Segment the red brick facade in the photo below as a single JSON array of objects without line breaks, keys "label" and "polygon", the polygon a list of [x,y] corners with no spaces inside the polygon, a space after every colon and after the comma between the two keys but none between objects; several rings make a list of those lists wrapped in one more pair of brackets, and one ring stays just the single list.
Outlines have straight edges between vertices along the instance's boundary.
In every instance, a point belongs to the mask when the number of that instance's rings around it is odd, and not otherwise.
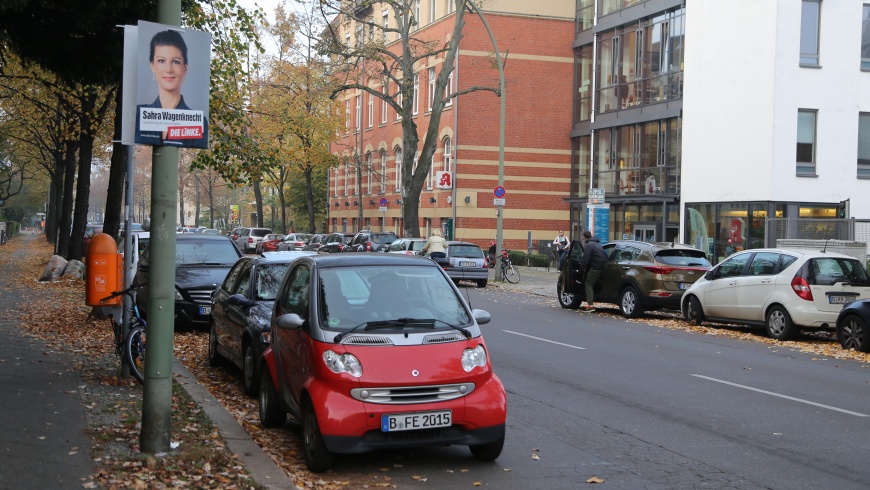
[{"label": "red brick facade", "polygon": [[[525,250],[530,230],[535,248],[538,240],[552,240],[560,229],[569,229],[568,205],[563,200],[569,195],[573,69],[571,41],[574,33],[574,20],[487,13],[487,20],[502,52],[508,53],[505,65],[506,103],[506,126],[504,168],[506,199],[503,218],[504,248]],[[478,91],[458,97],[442,114],[438,149],[433,158],[433,170],[441,170],[444,162],[444,138],[449,136],[453,150],[454,189],[424,189],[420,201],[420,226],[422,235],[455,215],[454,237],[476,243],[487,248],[496,231],[496,209],[493,205],[493,188],[498,185],[499,131],[500,100],[492,91]],[[354,186],[356,178],[352,165],[348,195],[344,194],[344,166],[331,173],[329,192],[329,231],[355,232],[367,226],[379,231],[381,217],[386,216],[385,229],[401,234],[401,207],[395,203],[401,197],[395,188],[395,146],[401,143],[401,129],[394,110],[388,109],[387,124],[380,124],[382,103],[374,99],[372,128],[368,128],[368,94],[362,97],[362,145],[355,130],[356,92],[343,94],[349,101],[351,131],[341,136],[332,146],[332,152],[339,156],[352,154],[351,147],[361,148],[364,155],[371,151],[375,171],[380,169],[380,150],[385,148],[387,157],[386,193],[381,193],[381,184],[374,179],[372,192],[368,193],[366,174],[362,177],[363,193],[361,203]],[[479,18],[468,13],[454,78],[454,90],[464,90],[473,86],[498,87],[498,72],[492,60],[492,44]],[[428,67],[420,67],[418,128],[422,139],[428,123]],[[444,39],[453,28],[452,14],[426,27],[416,34]],[[386,214],[379,211],[379,201],[383,196],[388,202]],[[358,203],[363,209],[363,223],[358,224]],[[440,59],[428,65],[440,70]]]}]

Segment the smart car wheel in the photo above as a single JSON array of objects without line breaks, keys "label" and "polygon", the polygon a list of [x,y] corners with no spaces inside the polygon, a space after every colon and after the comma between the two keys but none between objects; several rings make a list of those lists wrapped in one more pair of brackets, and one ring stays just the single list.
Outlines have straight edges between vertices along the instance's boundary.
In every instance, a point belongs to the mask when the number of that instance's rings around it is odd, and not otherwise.
[{"label": "smart car wheel", "polygon": [[557,284],[557,294],[561,307],[568,309],[575,309],[579,307],[580,301],[579,295],[572,292],[563,290],[561,280]]},{"label": "smart car wheel", "polygon": [[268,428],[282,426],[286,421],[286,413],[280,406],[278,400],[278,396],[272,381],[270,373],[268,369],[262,369],[259,384],[259,413],[260,421],[263,426]]},{"label": "smart car wheel", "polygon": [[627,318],[635,318],[641,315],[643,311],[637,290],[632,286],[627,286],[622,292],[620,296],[619,304],[622,315]]},{"label": "smart car wheel", "polygon": [[310,400],[305,400],[303,410],[302,430],[303,434],[303,448],[304,458],[310,471],[315,472],[320,472],[325,471],[334,465],[334,456],[325,446],[313,406]]},{"label": "smart car wheel", "polygon": [[502,451],[505,440],[505,436],[503,433],[498,440],[487,444],[468,446],[474,458],[481,461],[492,461],[498,458]]},{"label": "smart car wheel", "polygon": [[255,396],[258,392],[258,387],[259,375],[253,350],[250,341],[246,341],[244,346],[243,373],[243,384],[245,393],[250,396]]},{"label": "smart car wheel", "polygon": [[850,315],[842,320],[837,326],[837,338],[841,345],[845,349],[854,349],[861,352],[870,352],[870,339],[867,338],[867,326],[863,319],[856,315]]},{"label": "smart car wheel", "polygon": [[700,325],[703,320],[703,311],[700,303],[696,296],[691,296],[686,305],[684,315],[686,321],[694,325]]},{"label": "smart car wheel", "polygon": [[207,355],[209,364],[214,367],[221,365],[225,362],[225,358],[217,351],[217,341],[214,323],[212,322],[209,334],[209,338]]},{"label": "smart car wheel", "polygon": [[767,314],[766,323],[767,333],[770,338],[778,340],[789,340],[796,335],[797,329],[794,325],[787,311],[782,306],[774,306]]}]

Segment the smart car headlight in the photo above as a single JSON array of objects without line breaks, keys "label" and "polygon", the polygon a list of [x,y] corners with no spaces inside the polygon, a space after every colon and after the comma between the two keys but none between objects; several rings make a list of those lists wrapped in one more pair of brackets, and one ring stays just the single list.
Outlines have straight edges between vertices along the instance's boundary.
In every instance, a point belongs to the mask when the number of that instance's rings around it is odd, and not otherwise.
[{"label": "smart car headlight", "polygon": [[461,361],[462,367],[466,372],[470,372],[475,367],[482,367],[486,365],[486,359],[487,361],[486,353],[482,345],[477,345],[476,347],[469,349],[465,349],[462,354]]},{"label": "smart car headlight", "polygon": [[362,368],[360,362],[354,355],[347,353],[341,355],[331,350],[326,350],[323,355],[323,358],[326,365],[331,371],[338,374],[347,373],[355,377],[360,377],[362,374]]}]

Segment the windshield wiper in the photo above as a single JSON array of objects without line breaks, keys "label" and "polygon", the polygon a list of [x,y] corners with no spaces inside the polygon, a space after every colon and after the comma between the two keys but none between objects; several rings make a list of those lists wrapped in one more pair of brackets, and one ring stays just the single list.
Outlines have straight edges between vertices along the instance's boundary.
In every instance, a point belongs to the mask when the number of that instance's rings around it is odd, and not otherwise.
[{"label": "windshield wiper", "polygon": [[428,324],[433,325],[437,322],[459,331],[468,339],[472,338],[471,333],[466,329],[438,319],[421,319],[405,317],[393,320],[384,320],[365,322],[355,326],[346,332],[338,333],[334,339],[334,343],[340,343],[343,338],[360,329],[363,329],[367,331],[371,330],[388,329],[398,327],[404,327],[408,325],[423,324]]}]

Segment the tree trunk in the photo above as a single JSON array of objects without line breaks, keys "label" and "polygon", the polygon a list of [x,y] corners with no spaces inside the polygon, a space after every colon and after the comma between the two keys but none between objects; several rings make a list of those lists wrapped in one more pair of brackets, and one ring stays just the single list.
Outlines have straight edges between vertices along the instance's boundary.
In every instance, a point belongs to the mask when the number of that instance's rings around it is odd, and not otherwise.
[{"label": "tree trunk", "polygon": [[[64,181],[59,202],[60,207],[59,212],[60,219],[59,224],[58,239],[55,254],[66,257],[68,252],[71,235],[72,214],[73,206],[73,187],[75,183],[76,170],[75,159],[77,143],[69,140],[66,144],[66,150],[64,160]],[[83,236],[76,237],[79,241],[83,240]]]},{"label": "tree trunk", "polygon": [[59,226],[60,212],[60,203],[62,195],[62,191],[64,172],[64,165],[63,152],[53,152],[54,162],[54,169],[50,174],[49,202],[46,211],[46,237],[48,242],[53,244],[57,243]]},{"label": "tree trunk", "polygon": [[255,196],[255,200],[257,217],[256,226],[262,228],[263,226],[263,204],[262,195],[260,187],[260,182],[259,178],[253,181],[253,187]]},{"label": "tree trunk", "polygon": [[279,170],[279,175],[278,196],[281,209],[281,224],[282,228],[281,233],[287,233],[286,208],[284,193],[284,184],[286,177],[286,169],[282,166]]},{"label": "tree trunk", "polygon": [[[121,137],[121,124],[122,96],[121,89],[117,88],[115,100],[115,116],[113,145],[106,201],[103,231],[117,238],[121,221],[126,218],[121,214],[124,197],[127,153],[126,146],[120,143]],[[132,202],[126,204],[132,207]]]},{"label": "tree trunk", "polygon": [[[80,120],[80,140],[78,174],[76,185],[75,208],[73,216],[72,240],[65,258],[80,260],[84,256],[83,242],[80,238],[84,236],[86,227],[89,204],[90,180],[94,137],[91,117],[94,113],[97,95],[95,92],[89,92],[80,97],[82,116]],[[76,241],[75,237],[79,237]]]},{"label": "tree trunk", "polygon": [[[200,183],[198,178],[194,179],[195,202],[194,223],[194,227],[200,227],[200,199],[201,195],[200,188]],[[207,227],[210,228],[211,226]]]},{"label": "tree trunk", "polygon": [[313,170],[309,164],[304,171],[306,186],[306,191],[308,214],[308,233],[316,233],[315,222],[314,200],[313,185],[313,175],[312,177]]},{"label": "tree trunk", "polygon": [[214,211],[214,195],[213,197],[214,189],[213,182],[209,178],[208,183],[207,192],[209,200],[209,228],[216,228],[215,222]]},{"label": "tree trunk", "polygon": [[179,177],[178,186],[178,196],[179,218],[180,225],[183,229],[186,225],[184,210],[184,185],[183,181]]}]

